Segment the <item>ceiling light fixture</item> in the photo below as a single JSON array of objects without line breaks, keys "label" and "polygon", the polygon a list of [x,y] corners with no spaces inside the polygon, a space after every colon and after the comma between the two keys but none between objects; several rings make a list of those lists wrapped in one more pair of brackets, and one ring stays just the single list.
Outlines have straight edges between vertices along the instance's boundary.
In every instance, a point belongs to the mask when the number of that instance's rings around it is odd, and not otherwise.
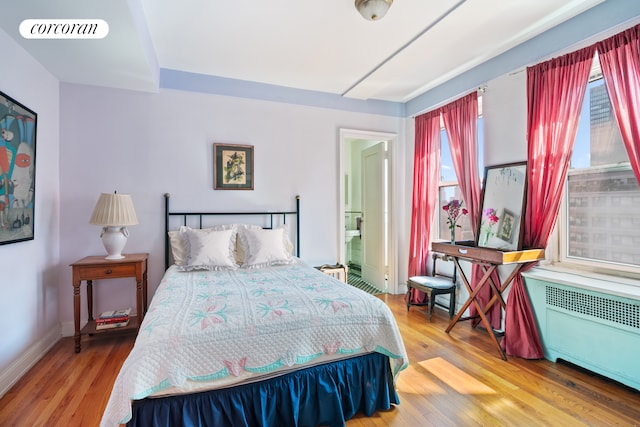
[{"label": "ceiling light fixture", "polygon": [[382,19],[385,15],[392,4],[394,0],[355,0],[355,7],[364,18],[371,21],[376,21]]}]

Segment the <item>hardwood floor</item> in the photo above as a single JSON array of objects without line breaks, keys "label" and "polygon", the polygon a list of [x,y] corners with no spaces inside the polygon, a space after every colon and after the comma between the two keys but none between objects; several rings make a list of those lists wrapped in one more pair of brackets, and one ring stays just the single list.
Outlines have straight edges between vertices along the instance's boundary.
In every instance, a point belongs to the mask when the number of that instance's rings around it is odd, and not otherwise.
[{"label": "hardwood floor", "polygon": [[[410,359],[410,367],[400,374],[397,385],[401,404],[388,411],[378,413],[371,417],[357,416],[346,423],[348,427],[371,426],[640,426],[640,392],[569,365],[541,360],[534,361],[515,358],[503,361],[484,330],[471,328],[468,322],[458,323],[449,334],[444,333],[449,318],[443,310],[436,310],[431,323],[426,320],[426,309],[413,306],[408,314],[402,296],[380,296],[394,310]],[[62,338],[0,401],[0,426],[97,426],[119,368],[133,345],[133,335],[83,340],[82,352],[75,355],[73,338]]]}]

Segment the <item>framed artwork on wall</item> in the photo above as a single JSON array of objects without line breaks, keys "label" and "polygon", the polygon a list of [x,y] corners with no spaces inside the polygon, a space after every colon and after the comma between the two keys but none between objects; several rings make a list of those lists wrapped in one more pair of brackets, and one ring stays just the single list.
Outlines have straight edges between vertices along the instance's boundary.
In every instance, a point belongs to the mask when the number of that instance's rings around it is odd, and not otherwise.
[{"label": "framed artwork on wall", "polygon": [[219,190],[254,190],[254,163],[253,146],[249,145],[244,145],[222,144],[214,143],[214,189]]},{"label": "framed artwork on wall", "polygon": [[34,239],[35,171],[36,135],[37,113],[0,91],[0,245],[7,244]]}]

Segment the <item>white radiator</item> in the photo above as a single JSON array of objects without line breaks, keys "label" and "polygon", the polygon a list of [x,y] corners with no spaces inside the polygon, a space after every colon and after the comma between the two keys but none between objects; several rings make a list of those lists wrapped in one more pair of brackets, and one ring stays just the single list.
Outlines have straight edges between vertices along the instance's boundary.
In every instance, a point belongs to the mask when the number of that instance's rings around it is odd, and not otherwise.
[{"label": "white radiator", "polygon": [[[562,359],[640,390],[640,364],[637,359],[640,352],[640,300],[633,297],[580,287],[580,276],[534,272],[524,274],[526,285],[540,332],[545,358],[554,361]],[[573,283],[565,278],[570,277]]]},{"label": "white radiator", "polygon": [[547,306],[565,310],[578,316],[583,315],[608,321],[617,324],[634,328],[640,331],[640,306],[638,301],[624,300],[615,299],[612,296],[604,294],[599,295],[585,292],[585,290],[578,288],[571,288],[559,287],[555,284],[547,284],[545,287],[545,299]]}]

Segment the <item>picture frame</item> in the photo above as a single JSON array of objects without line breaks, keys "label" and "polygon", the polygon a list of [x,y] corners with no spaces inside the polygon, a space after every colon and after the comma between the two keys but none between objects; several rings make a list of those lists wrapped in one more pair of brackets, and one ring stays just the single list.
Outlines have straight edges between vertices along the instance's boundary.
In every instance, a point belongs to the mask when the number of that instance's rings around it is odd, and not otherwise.
[{"label": "picture frame", "polygon": [[506,251],[517,251],[522,250],[522,243],[524,231],[524,217],[526,200],[527,180],[527,161],[486,167],[479,215],[480,219],[476,233],[475,246]]},{"label": "picture frame", "polygon": [[214,190],[254,190],[254,162],[253,145],[248,145],[228,144],[214,143],[213,147],[214,171]]},{"label": "picture frame", "polygon": [[502,212],[498,226],[497,233],[498,238],[510,243],[513,242],[514,232],[514,226],[516,222],[515,214],[509,210],[505,208]]},{"label": "picture frame", "polygon": [[36,144],[37,114],[32,110],[4,93],[0,91],[0,245],[15,243],[34,239],[34,226],[35,202]]}]

